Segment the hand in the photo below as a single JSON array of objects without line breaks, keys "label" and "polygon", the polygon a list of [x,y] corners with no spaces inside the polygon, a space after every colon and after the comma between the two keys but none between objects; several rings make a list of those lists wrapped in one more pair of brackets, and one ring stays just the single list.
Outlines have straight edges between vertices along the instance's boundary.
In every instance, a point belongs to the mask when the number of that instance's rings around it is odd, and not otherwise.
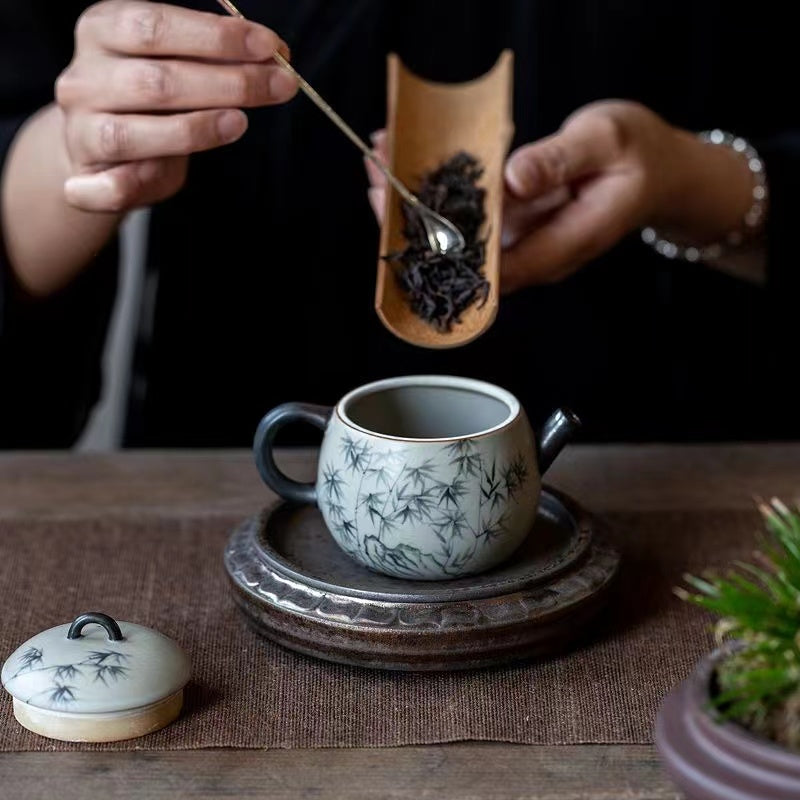
[{"label": "hand", "polygon": [[[517,149],[509,158],[505,166],[506,197],[504,205],[503,254],[501,269],[502,291],[509,292],[531,285],[560,281],[616,244],[624,236],[644,225],[653,225],[675,237],[702,243],[714,240],[739,226],[751,203],[752,179],[742,158],[727,149],[701,143],[694,134],[673,127],[651,111],[633,102],[605,101],[586,106],[569,117],[557,134]],[[385,182],[382,172],[366,161],[370,182],[369,199],[379,220],[383,213]],[[385,133],[381,131],[372,136],[376,152],[385,158]]]},{"label": "hand", "polygon": [[285,102],[297,91],[296,81],[270,59],[277,50],[288,58],[288,48],[273,31],[249,21],[139,0],[108,0],[90,7],[77,22],[74,59],[56,83],[56,101],[63,115],[64,157],[67,163],[66,199],[69,204],[85,211],[118,212],[164,200],[179,190],[185,179],[189,154],[235,142],[247,129],[247,116],[239,109]]},{"label": "hand", "polygon": [[703,243],[713,241],[739,227],[752,201],[751,177],[743,159],[727,149],[701,143],[694,134],[672,127],[646,107],[630,102],[604,101],[584,107],[569,117],[557,134],[517,150],[507,161],[505,172],[507,191],[504,215],[503,291],[512,291],[525,286],[560,281],[613,246],[627,234],[650,224],[678,239]]}]

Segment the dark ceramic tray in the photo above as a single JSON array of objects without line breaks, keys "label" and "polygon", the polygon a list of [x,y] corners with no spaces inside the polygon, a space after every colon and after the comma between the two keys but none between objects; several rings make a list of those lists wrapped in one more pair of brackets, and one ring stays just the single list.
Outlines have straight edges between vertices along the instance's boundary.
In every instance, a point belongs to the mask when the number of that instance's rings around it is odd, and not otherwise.
[{"label": "dark ceramic tray", "polygon": [[599,611],[618,568],[619,557],[599,533],[596,522],[565,496],[545,487],[540,503],[539,515],[530,536],[504,565],[477,576],[447,581],[411,581],[384,576],[364,568],[340,550],[328,532],[317,509],[278,503],[234,530],[224,556],[235,599],[249,621],[262,635],[300,652],[338,662],[388,669],[439,670],[487,666],[548,654],[561,650],[582,633],[583,626]]}]

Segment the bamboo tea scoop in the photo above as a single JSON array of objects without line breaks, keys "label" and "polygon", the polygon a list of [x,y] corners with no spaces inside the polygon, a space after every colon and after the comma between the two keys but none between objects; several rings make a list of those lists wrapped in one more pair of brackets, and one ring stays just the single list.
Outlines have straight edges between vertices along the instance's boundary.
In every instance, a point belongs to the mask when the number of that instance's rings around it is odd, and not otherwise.
[{"label": "bamboo tea scoop", "polygon": [[402,250],[408,245],[403,234],[404,222],[400,198],[396,193],[387,192],[381,233],[375,306],[379,316],[388,329],[400,338],[415,345],[431,348],[450,348],[466,344],[479,336],[492,325],[498,309],[504,179],[504,164],[513,135],[512,106],[513,84],[513,53],[505,50],[492,69],[481,77],[465,83],[445,84],[426,81],[410,72],[394,54],[388,60],[388,96],[387,143],[389,166],[402,182],[412,186],[425,175],[462,150],[476,157],[485,170],[479,184],[486,190],[485,204],[486,222],[482,235],[486,241],[485,275],[489,283],[489,294],[484,304],[479,299],[462,314],[460,323],[453,325],[449,331],[441,331],[414,314],[396,278],[393,265],[382,257]]},{"label": "bamboo tea scoop", "polygon": [[[442,254],[462,251],[465,246],[465,240],[460,230],[452,223],[422,203],[391,171],[318,93],[294,68],[280,53],[276,52],[273,57],[281,66],[296,78],[302,91],[321,109],[384,175],[388,181],[404,199],[408,203],[416,208],[424,225],[429,245],[433,251]],[[231,15],[243,19],[245,18],[231,0],[216,0]]]}]

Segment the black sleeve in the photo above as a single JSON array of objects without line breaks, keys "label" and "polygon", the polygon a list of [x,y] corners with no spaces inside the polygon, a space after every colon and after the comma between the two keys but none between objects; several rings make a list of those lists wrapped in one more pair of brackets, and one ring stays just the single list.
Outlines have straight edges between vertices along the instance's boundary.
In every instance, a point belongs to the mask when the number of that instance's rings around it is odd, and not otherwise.
[{"label": "black sleeve", "polygon": [[767,278],[768,291],[777,299],[782,298],[793,303],[797,302],[800,285],[800,263],[797,258],[798,234],[798,224],[800,220],[800,128],[796,130],[788,130],[770,137],[757,144],[766,167],[770,194],[770,207],[767,222],[768,269]]},{"label": "black sleeve", "polygon": [[[79,278],[65,289],[44,300],[29,297],[16,282],[6,251],[4,232],[0,224],[0,448],[67,447],[77,439],[100,392],[100,361],[116,285],[117,247],[115,241],[103,250]],[[76,18],[88,3],[0,0],[0,175],[17,132],[31,114],[52,101],[54,81],[71,58],[72,34]],[[36,227],[36,218],[26,223]]]},{"label": "black sleeve", "polygon": [[767,312],[762,333],[767,344],[762,348],[760,390],[767,397],[776,419],[796,421],[790,437],[797,438],[799,432],[797,395],[794,385],[800,330],[798,326],[798,304],[800,300],[800,260],[798,256],[798,234],[800,219],[800,128],[775,135],[755,143],[766,166],[770,193],[770,208],[767,220],[767,279],[766,288]]}]

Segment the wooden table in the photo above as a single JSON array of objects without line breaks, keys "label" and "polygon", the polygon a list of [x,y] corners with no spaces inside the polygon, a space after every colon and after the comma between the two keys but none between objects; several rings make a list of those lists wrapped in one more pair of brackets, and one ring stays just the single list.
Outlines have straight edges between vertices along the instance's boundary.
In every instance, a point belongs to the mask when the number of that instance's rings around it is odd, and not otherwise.
[{"label": "wooden table", "polygon": [[[665,800],[679,797],[661,769],[653,746],[530,746],[464,743],[407,748],[267,751],[235,750],[168,752],[0,754],[0,797],[28,800],[51,796],[66,800],[90,798],[262,797],[280,800],[287,798],[420,798],[578,800]],[[250,514],[263,503],[265,492],[247,452],[147,452],[108,455],[0,454],[0,519],[53,519],[152,514],[172,518],[199,514]],[[669,509],[751,509],[753,496],[796,498],[800,492],[800,444],[691,447],[639,446],[572,447],[559,459],[547,480],[580,500],[588,508],[599,512]],[[280,459],[286,471],[300,478],[310,478],[311,462],[308,453],[291,453]]]}]

